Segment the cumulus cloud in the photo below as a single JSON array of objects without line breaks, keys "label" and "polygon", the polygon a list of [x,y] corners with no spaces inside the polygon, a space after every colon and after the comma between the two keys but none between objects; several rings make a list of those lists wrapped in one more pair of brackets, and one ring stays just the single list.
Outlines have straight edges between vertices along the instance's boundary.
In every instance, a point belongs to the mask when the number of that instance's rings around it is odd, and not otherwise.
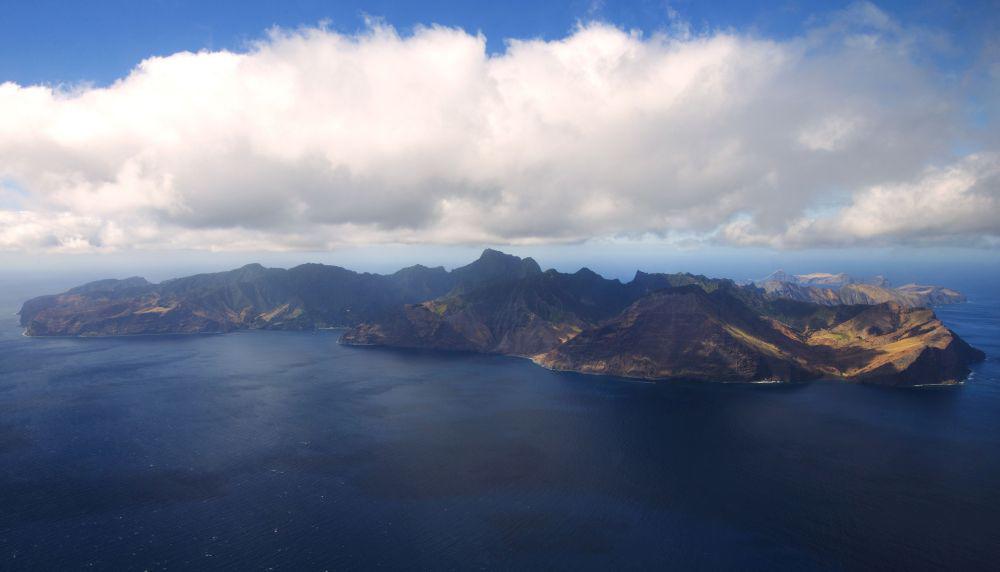
[{"label": "cumulus cloud", "polygon": [[784,231],[774,233],[762,232],[751,219],[744,218],[725,224],[720,233],[727,242],[746,245],[784,247],[800,247],[818,244],[834,246],[948,243],[967,245],[995,246],[1000,232],[997,215],[1000,210],[1000,153],[975,154],[949,166],[928,168],[915,179],[908,182],[873,186],[857,191],[846,205],[822,213],[806,214],[790,222]]},{"label": "cumulus cloud", "polygon": [[107,87],[69,89],[0,83],[0,250],[80,250],[145,248],[308,249],[377,242],[464,243],[569,242],[608,236],[652,236],[786,247],[924,242],[979,243],[1000,236],[998,155],[988,151],[957,158],[951,151],[962,137],[960,100],[916,54],[914,36],[871,5],[860,5],[789,40],[778,41],[730,32],[644,35],[601,23],[585,24],[560,40],[510,40],[504,53],[489,55],[483,37],[452,28],[424,27],[404,36],[383,23],[351,36],[320,28],[274,31],[244,52],[181,53],[144,60],[128,76]]}]

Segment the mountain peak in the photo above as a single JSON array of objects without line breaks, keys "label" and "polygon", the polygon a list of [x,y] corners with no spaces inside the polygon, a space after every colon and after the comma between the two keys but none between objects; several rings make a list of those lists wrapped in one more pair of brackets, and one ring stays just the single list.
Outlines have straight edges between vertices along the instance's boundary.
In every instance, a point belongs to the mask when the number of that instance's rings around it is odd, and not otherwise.
[{"label": "mountain peak", "polygon": [[479,260],[492,258],[496,258],[513,257],[513,255],[510,255],[498,250],[490,248],[484,249],[479,258]]},{"label": "mountain peak", "polygon": [[537,262],[532,258],[528,257],[523,258],[494,249],[490,248],[485,248],[477,261],[489,260],[519,261],[528,265],[538,266]]},{"label": "mountain peak", "polygon": [[452,273],[462,282],[468,283],[479,283],[492,280],[517,279],[541,273],[541,267],[531,258],[522,258],[493,249],[487,248],[483,252],[479,259],[465,266],[454,269]]},{"label": "mountain peak", "polygon": [[792,277],[787,274],[783,269],[778,269],[770,274],[766,277],[761,280],[761,282],[775,281],[780,282],[790,282]]}]

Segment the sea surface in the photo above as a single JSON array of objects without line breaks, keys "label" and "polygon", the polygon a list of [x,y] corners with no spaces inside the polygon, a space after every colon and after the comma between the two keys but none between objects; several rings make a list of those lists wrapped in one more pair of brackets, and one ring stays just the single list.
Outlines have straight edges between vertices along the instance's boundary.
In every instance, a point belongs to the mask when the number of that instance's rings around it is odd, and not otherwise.
[{"label": "sea surface", "polygon": [[789,385],[647,383],[548,371],[517,358],[339,346],[340,332],[251,332],[209,336],[172,336],[102,339],[30,339],[22,336],[9,299],[0,318],[0,570],[171,570],[521,569],[918,569],[996,570],[1000,556],[1000,300],[982,299],[937,310],[946,323],[990,356],[962,387],[897,390],[830,382]]}]

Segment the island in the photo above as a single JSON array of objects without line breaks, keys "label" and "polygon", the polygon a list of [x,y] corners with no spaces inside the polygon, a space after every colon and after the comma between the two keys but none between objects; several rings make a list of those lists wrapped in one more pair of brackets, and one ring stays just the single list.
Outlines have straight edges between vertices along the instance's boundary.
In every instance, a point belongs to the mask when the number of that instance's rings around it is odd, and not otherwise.
[{"label": "island", "polygon": [[[217,333],[253,329],[294,330],[346,327],[340,342],[348,345],[417,348],[502,354],[527,358],[546,368],[650,380],[691,380],[771,383],[831,379],[895,386],[956,384],[968,377],[970,364],[986,358],[944,325],[929,306],[965,300],[958,292],[938,287],[910,286],[893,290],[887,283],[861,284],[844,275],[827,274],[805,278],[781,276],[749,284],[685,273],[668,274],[637,272],[630,282],[605,278],[585,267],[573,274],[541,269],[537,262],[488,249],[475,262],[453,270],[416,265],[389,275],[359,273],[335,266],[308,264],[284,270],[252,264],[232,271],[191,276],[153,284],[140,277],[93,282],[58,294],[33,298],[22,305],[19,318],[27,336],[111,336],[148,334]],[[890,294],[855,296],[848,286],[873,287]]]},{"label": "island", "polygon": [[767,277],[752,283],[763,289],[769,296],[785,298],[827,305],[850,304],[877,304],[887,302],[892,302],[909,307],[922,307],[966,302],[966,297],[958,291],[940,286],[912,284],[895,287],[883,276],[879,275],[866,280],[843,273],[815,273],[799,275],[790,275],[779,269]]}]

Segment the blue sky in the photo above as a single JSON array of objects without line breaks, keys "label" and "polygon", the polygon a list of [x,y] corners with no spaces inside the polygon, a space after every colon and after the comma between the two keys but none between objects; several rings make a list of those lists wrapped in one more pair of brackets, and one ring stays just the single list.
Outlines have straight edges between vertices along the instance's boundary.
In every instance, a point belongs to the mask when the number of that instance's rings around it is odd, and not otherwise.
[{"label": "blue sky", "polygon": [[[673,16],[683,18],[697,30],[731,28],[768,37],[783,38],[801,33],[804,23],[850,4],[829,0],[767,2],[759,3],[731,0],[713,2],[636,0],[631,2],[583,0],[561,1],[514,0],[499,2],[444,0],[417,2],[340,2],[313,0],[266,1],[262,0],[156,0],[152,1],[102,0],[69,3],[63,0],[0,1],[0,79],[24,84],[90,81],[102,85],[126,75],[139,61],[151,55],[164,55],[185,50],[240,49],[271,26],[294,27],[328,21],[333,29],[350,33],[364,26],[364,15],[376,16],[403,30],[418,24],[436,23],[485,33],[490,51],[502,51],[504,38],[542,37],[547,39],[563,37],[579,21],[599,19],[648,32],[671,26]],[[879,7],[908,25],[926,26],[946,31],[957,50],[941,58],[943,66],[966,67],[1000,24],[1000,8],[995,0],[964,1],[934,0],[919,1],[878,1]]]},{"label": "blue sky", "polygon": [[669,1],[470,2],[164,1],[0,2],[0,260],[26,268],[104,255],[131,264],[150,256],[201,269],[252,258],[283,264],[315,259],[386,271],[402,261],[457,265],[486,245],[537,256],[562,269],[601,256],[609,273],[624,276],[633,267],[694,270],[745,277],[782,265],[798,271],[895,265],[902,273],[908,262],[996,260],[1000,239],[1000,9],[997,1],[776,2],[772,3]]}]

